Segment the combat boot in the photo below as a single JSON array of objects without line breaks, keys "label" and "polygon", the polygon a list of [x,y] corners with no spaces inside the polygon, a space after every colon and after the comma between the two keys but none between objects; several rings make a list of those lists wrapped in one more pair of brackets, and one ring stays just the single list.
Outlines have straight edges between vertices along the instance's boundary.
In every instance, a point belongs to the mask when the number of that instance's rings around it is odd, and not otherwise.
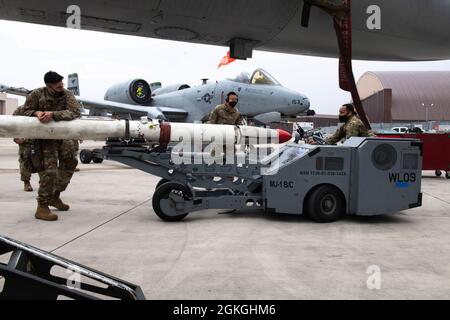
[{"label": "combat boot", "polygon": [[54,197],[52,201],[48,204],[51,206],[61,211],[68,211],[70,208],[70,206],[64,203],[60,198],[60,192],[56,192]]},{"label": "combat boot", "polygon": [[38,204],[38,207],[35,214],[35,218],[38,219],[46,221],[54,221],[58,220],[58,216],[50,211],[48,205]]},{"label": "combat boot", "polygon": [[31,187],[30,181],[24,181],[24,191],[27,192],[32,192],[33,190],[32,185]]}]

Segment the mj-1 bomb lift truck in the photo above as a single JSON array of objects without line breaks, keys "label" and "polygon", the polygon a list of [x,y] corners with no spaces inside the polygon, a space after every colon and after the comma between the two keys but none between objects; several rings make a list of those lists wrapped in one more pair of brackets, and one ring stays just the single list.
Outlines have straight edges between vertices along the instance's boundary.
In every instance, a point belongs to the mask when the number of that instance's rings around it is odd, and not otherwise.
[{"label": "mj-1 bomb lift truck", "polygon": [[306,214],[317,222],[330,222],[338,220],[346,214],[371,216],[392,213],[420,206],[422,201],[421,181],[422,145],[420,141],[409,139],[360,138],[354,136],[341,145],[301,145],[293,143],[284,146],[254,164],[194,164],[188,163],[174,164],[173,157],[179,155],[170,147],[152,149],[144,144],[136,143],[127,144],[113,143],[104,147],[105,156],[110,159],[163,178],[158,184],[153,196],[153,209],[160,218],[166,221],[180,221],[190,213],[207,209],[223,209],[232,210],[259,209],[264,212],[295,214]]}]

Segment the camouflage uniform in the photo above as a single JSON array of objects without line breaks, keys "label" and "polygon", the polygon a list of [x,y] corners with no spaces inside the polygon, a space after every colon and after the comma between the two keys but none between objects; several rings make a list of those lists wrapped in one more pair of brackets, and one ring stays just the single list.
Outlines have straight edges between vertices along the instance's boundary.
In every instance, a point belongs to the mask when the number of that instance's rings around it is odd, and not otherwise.
[{"label": "camouflage uniform", "polygon": [[30,140],[26,140],[21,144],[19,144],[19,161],[20,171],[21,181],[25,182],[29,182],[31,179],[32,172],[33,170],[31,164],[31,155],[32,149],[31,151],[32,146]]},{"label": "camouflage uniform", "polygon": [[[26,182],[30,182],[33,169],[31,163],[31,158],[32,146],[33,140],[25,139],[23,143],[19,144],[19,161],[21,181]],[[23,105],[14,111],[13,116],[19,116],[23,115]]]},{"label": "camouflage uniform", "polygon": [[209,121],[206,123],[213,124],[220,124],[235,125],[239,125],[243,124],[243,119],[238,109],[229,106],[225,104],[222,104],[215,107],[215,108],[211,113],[209,117]]},{"label": "camouflage uniform", "polygon": [[78,140],[73,140],[73,146],[74,150],[73,148],[74,151],[73,151],[75,155],[76,158],[77,156],[79,151],[80,141]]},{"label": "camouflage uniform", "polygon": [[334,144],[344,139],[347,139],[351,137],[368,137],[369,135],[368,130],[360,119],[355,115],[353,115],[337,130],[335,134],[334,134],[325,141],[329,144]]},{"label": "camouflage uniform", "polygon": [[[72,140],[73,146],[73,155],[75,159],[78,159],[79,150],[80,142],[80,140]],[[81,170],[77,167],[76,166],[75,172],[77,172]],[[78,164],[78,160],[77,161],[77,166]]]},{"label": "camouflage uniform", "polygon": [[[59,197],[59,193],[65,191],[69,183],[78,163],[76,158],[74,142],[71,140],[39,140],[41,156],[41,168],[39,168],[40,184],[37,200],[40,205],[48,205],[54,198]],[[60,94],[52,95],[49,93],[46,87],[33,91],[26,99],[23,115],[28,116],[34,116],[36,111],[50,111],[54,112],[54,121],[69,121],[80,117],[80,106],[73,93],[67,90]]]}]

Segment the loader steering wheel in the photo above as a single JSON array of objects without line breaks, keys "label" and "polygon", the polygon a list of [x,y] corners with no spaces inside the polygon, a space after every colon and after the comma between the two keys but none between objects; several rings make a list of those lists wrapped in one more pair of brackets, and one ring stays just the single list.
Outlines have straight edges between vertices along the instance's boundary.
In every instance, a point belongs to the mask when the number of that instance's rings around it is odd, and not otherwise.
[{"label": "loader steering wheel", "polygon": [[316,135],[313,135],[312,138],[315,144],[321,145],[325,145],[328,143],[325,141],[326,140]]}]

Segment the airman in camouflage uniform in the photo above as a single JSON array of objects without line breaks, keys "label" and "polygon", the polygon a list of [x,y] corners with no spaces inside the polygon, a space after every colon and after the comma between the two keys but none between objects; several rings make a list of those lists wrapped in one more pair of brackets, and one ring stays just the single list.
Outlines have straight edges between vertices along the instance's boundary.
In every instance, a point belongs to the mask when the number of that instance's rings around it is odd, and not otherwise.
[{"label": "airman in camouflage uniform", "polygon": [[341,107],[339,111],[339,120],[344,123],[333,135],[325,140],[329,144],[335,144],[340,141],[352,137],[368,137],[369,133],[367,129],[361,120],[357,116],[355,112],[352,104],[346,104]]},{"label": "airman in camouflage uniform", "polygon": [[238,97],[236,93],[230,92],[227,96],[226,103],[216,106],[214,110],[210,113],[209,120],[207,123],[212,124],[242,125],[243,123],[243,119],[239,111],[236,106],[238,102]]},{"label": "airman in camouflage uniform", "polygon": [[[24,184],[24,192],[32,192],[33,190],[30,182],[33,171],[33,169],[31,164],[32,140],[26,139],[17,138],[13,140],[19,147],[19,163],[21,180]],[[18,116],[23,115],[23,105],[14,111],[13,115]]]},{"label": "airman in camouflage uniform", "polygon": [[[72,140],[73,142],[73,149],[74,157],[78,159],[79,148],[80,144],[81,143],[84,141],[80,140]],[[75,172],[79,172],[81,170],[77,167],[76,166]]]},{"label": "airman in camouflage uniform", "polygon": [[[59,218],[49,210],[49,205],[63,211],[67,211],[70,207],[60,199],[60,193],[66,190],[78,163],[75,153],[75,147],[72,140],[38,140],[40,147],[41,165],[38,171],[40,178],[40,185],[38,193],[38,207],[35,216],[38,219],[49,221],[54,221]],[[70,121],[80,117],[80,106],[72,92],[64,89],[64,85],[62,81],[63,77],[54,72],[49,72],[45,76],[46,87],[34,90],[27,98],[24,107],[23,115],[28,116],[37,116],[42,123],[47,123],[53,121]]]}]

